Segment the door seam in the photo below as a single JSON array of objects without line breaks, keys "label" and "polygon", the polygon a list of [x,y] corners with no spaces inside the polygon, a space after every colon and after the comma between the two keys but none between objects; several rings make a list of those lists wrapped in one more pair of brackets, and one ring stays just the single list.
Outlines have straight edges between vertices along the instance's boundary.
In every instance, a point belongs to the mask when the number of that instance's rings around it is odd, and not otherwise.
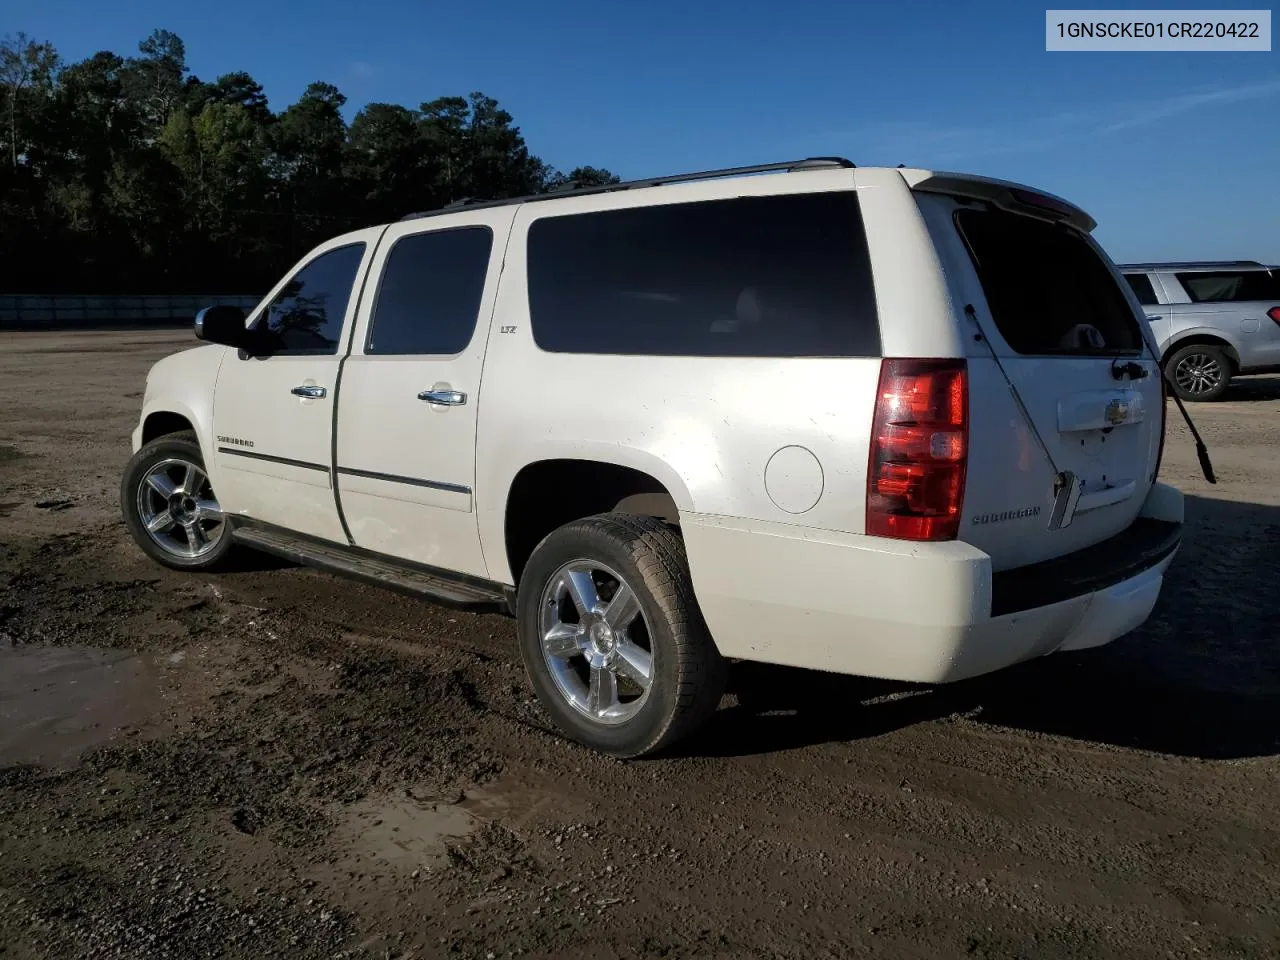
[{"label": "door seam", "polygon": [[346,343],[336,371],[332,405],[330,439],[330,472],[333,498],[341,528],[350,546],[356,546],[342,506],[337,458],[338,431],[338,419],[343,369],[350,355],[368,281],[377,252],[390,225],[383,226],[370,248],[368,256],[369,267],[365,271],[361,281],[352,315],[351,328],[347,333]]}]

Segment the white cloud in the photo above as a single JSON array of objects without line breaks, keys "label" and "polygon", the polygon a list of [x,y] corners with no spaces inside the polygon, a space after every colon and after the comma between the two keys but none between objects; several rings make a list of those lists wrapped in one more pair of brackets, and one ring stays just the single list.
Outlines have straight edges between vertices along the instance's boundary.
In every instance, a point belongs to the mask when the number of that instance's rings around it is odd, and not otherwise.
[{"label": "white cloud", "polygon": [[937,125],[922,121],[897,121],[870,125],[852,133],[845,131],[835,136],[856,140],[859,155],[873,155],[884,159],[899,158],[904,162],[950,163],[971,158],[1032,152],[1148,126],[1172,117],[1209,107],[1280,96],[1280,77],[1226,88],[1196,90],[1153,100],[1130,100],[1024,119],[1014,118],[972,126]]},{"label": "white cloud", "polygon": [[1263,99],[1280,94],[1280,78],[1268,81],[1247,84],[1229,88],[1188,93],[1148,102],[1129,105],[1126,115],[1100,128],[1097,133],[1104,134],[1143,125],[1211,105],[1234,103],[1248,100]]}]

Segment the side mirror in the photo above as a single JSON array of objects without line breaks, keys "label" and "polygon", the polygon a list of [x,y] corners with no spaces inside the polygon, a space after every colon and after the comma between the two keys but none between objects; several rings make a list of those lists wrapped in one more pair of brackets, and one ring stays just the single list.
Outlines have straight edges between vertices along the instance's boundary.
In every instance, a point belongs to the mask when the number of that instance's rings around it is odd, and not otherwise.
[{"label": "side mirror", "polygon": [[240,348],[246,347],[249,342],[249,334],[245,326],[246,314],[241,308],[231,305],[216,305],[202,309],[195,317],[194,328],[197,338],[209,342]]}]

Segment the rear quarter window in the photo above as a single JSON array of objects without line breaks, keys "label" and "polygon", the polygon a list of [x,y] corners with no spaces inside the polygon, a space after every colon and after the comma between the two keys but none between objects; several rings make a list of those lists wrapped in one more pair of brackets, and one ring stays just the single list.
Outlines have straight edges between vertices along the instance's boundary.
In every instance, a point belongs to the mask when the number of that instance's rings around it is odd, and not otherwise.
[{"label": "rear quarter window", "polygon": [[869,259],[857,195],[848,191],[680,203],[541,218],[531,225],[528,236],[528,293],[533,337],[540,348],[554,352],[638,355],[801,357],[809,356],[878,357],[881,347]]},{"label": "rear quarter window", "polygon": [[956,212],[956,222],[977,271],[993,319],[1003,339],[1017,353],[1031,355],[1109,355],[1141,352],[1142,338],[1134,313],[1110,269],[1081,233],[1068,226],[999,210],[967,209]]},{"label": "rear quarter window", "polygon": [[1280,301],[1280,276],[1276,271],[1258,270],[1240,270],[1242,271],[1188,272],[1175,274],[1192,302]]}]

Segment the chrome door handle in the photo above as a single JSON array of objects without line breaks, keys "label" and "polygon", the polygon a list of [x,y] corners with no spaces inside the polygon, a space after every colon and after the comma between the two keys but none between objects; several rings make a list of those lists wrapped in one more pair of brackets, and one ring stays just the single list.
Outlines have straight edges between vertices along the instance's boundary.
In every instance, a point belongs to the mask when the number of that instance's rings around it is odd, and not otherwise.
[{"label": "chrome door handle", "polygon": [[317,399],[325,397],[327,392],[325,387],[314,385],[302,385],[291,389],[292,394],[299,397]]},{"label": "chrome door handle", "polygon": [[460,391],[445,389],[441,390],[429,390],[418,393],[418,399],[427,403],[450,406],[458,406],[466,403],[466,394]]}]

